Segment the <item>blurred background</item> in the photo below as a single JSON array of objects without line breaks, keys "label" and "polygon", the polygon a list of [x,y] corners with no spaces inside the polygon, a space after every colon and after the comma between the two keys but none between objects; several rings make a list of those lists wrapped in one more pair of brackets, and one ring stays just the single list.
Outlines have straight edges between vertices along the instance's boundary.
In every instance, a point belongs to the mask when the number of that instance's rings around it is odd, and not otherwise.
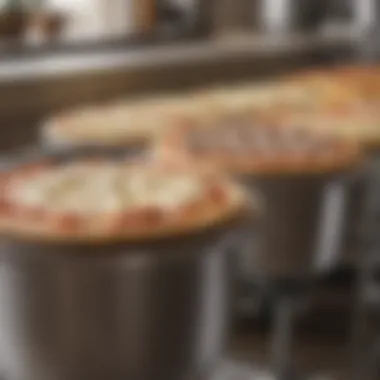
[{"label": "blurred background", "polygon": [[[378,39],[380,3],[376,0],[106,0],[0,0],[0,150],[4,153],[17,148],[34,146],[37,141],[38,126],[45,117],[62,109],[133,94],[180,90],[217,83],[259,81],[309,67],[323,67],[354,62],[376,62],[379,50]],[[356,304],[355,281],[358,270],[358,257],[348,253],[331,275],[321,280],[309,301],[309,305],[296,322],[296,355],[301,366],[340,374],[345,372],[350,361],[352,324],[352,310]],[[242,300],[237,307],[233,338],[230,346],[232,355],[260,362],[266,362],[265,348],[271,319],[272,298],[270,292],[250,288],[241,290],[247,293],[247,300]]]},{"label": "blurred background", "polygon": [[276,76],[291,70],[358,59],[370,59],[376,52],[374,38],[377,21],[377,1],[299,0],[162,0],[2,0],[0,8],[0,75],[1,91],[0,112],[4,135],[0,142],[0,149],[7,149],[31,143],[35,140],[36,124],[48,114],[64,108],[133,93],[154,92],[162,90],[175,90],[207,85],[212,83],[250,80]]}]

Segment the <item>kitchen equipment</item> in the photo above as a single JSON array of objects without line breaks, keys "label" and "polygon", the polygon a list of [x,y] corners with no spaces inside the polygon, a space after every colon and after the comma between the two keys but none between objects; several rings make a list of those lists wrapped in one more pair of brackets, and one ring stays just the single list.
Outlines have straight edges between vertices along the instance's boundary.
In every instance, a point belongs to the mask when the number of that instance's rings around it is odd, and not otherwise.
[{"label": "kitchen equipment", "polygon": [[294,319],[299,307],[303,307],[313,280],[326,273],[336,264],[341,245],[345,237],[346,201],[349,190],[348,172],[323,173],[270,175],[241,178],[251,188],[255,188],[262,196],[265,209],[254,239],[250,236],[244,254],[246,260],[241,269],[245,268],[244,275],[247,281],[262,283],[267,290],[273,293],[275,311],[272,342],[272,362],[273,379],[285,380],[297,377],[292,361],[292,351]]},{"label": "kitchen equipment", "polygon": [[379,372],[378,360],[379,356],[379,307],[380,303],[379,272],[380,265],[379,254],[380,241],[378,235],[380,216],[380,199],[379,195],[380,185],[380,157],[379,150],[376,149],[370,152],[370,156],[366,166],[365,175],[365,196],[364,211],[361,223],[360,245],[361,251],[358,260],[358,277],[356,293],[357,299],[353,306],[352,332],[353,376],[354,379],[374,379],[378,378]]},{"label": "kitchen equipment", "polygon": [[[3,376],[8,380],[47,380],[125,378],[137,380],[164,379],[169,380],[196,379],[208,376],[215,368],[222,353],[228,319],[230,265],[228,252],[234,242],[237,225],[232,222],[221,226],[182,236],[147,242],[103,245],[71,243],[44,243],[2,236],[0,242],[0,363]],[[58,160],[71,159],[77,155],[72,151],[48,156]]]},{"label": "kitchen equipment", "polygon": [[350,183],[347,194],[346,207],[346,220],[344,230],[344,234],[340,251],[341,258],[340,261],[343,265],[356,265],[358,256],[360,254],[361,246],[360,236],[362,225],[363,211],[365,200],[367,193],[367,184],[365,172],[364,170],[360,170]]},{"label": "kitchen equipment", "polygon": [[210,27],[210,9],[212,9],[212,1],[194,0],[160,0],[158,3],[158,10],[159,28],[160,32],[169,33],[173,35],[182,35],[196,37],[203,37],[209,33]]},{"label": "kitchen equipment", "polygon": [[210,380],[268,380],[268,374],[264,373],[248,364],[243,362],[237,362],[229,360],[225,360],[218,368],[218,369]]},{"label": "kitchen equipment", "polygon": [[304,31],[310,31],[316,29],[322,23],[328,12],[328,2],[324,0],[320,1],[316,0],[261,0],[257,1],[254,1],[255,5],[254,14],[255,12],[255,22],[260,30],[271,33],[278,33]]},{"label": "kitchen equipment", "polygon": [[358,32],[364,32],[377,24],[380,14],[380,9],[379,4],[377,0],[352,0],[351,5],[352,9],[353,23],[354,26]]},{"label": "kitchen equipment", "polygon": [[171,241],[151,246],[128,247],[122,246],[107,247],[77,246],[58,247],[9,241],[1,241],[0,304],[3,308],[0,318],[1,332],[1,366],[5,377],[10,380],[117,378],[150,379],[155,376],[167,379],[185,379],[201,375],[211,371],[222,352],[227,320],[227,295],[228,279],[225,247],[217,244],[217,235],[192,236],[180,241]]},{"label": "kitchen equipment", "polygon": [[224,0],[212,2],[213,7],[211,13],[213,29],[215,35],[241,32],[249,30],[267,33],[287,33],[308,31],[316,29],[322,22],[328,13],[329,2],[325,1],[311,0]]},{"label": "kitchen equipment", "polygon": [[248,238],[251,242],[244,250],[244,277],[253,279],[272,280],[292,280],[307,279],[313,275],[330,269],[337,261],[345,233],[346,213],[346,200],[349,187],[349,177],[348,173],[326,174],[317,174],[265,176],[259,177],[243,178],[243,182],[256,189],[262,197],[265,207],[264,214],[256,233],[256,239]]}]

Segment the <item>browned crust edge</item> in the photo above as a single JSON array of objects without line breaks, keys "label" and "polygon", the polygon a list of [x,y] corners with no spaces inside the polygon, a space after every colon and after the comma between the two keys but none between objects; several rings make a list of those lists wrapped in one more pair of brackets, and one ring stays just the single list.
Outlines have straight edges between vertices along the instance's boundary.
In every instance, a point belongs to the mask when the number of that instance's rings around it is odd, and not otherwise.
[{"label": "browned crust edge", "polygon": [[52,119],[42,124],[41,129],[41,139],[44,145],[48,147],[65,148],[87,146],[116,146],[114,147],[123,146],[151,146],[157,138],[154,134],[151,134],[134,129],[133,131],[127,133],[122,138],[98,141],[95,139],[89,139],[77,138],[64,133],[61,127],[57,125],[58,122]]},{"label": "browned crust edge", "polygon": [[220,177],[220,184],[226,191],[227,198],[221,203],[211,201],[206,198],[201,208],[197,208],[197,212],[183,210],[174,218],[160,220],[153,224],[149,223],[144,226],[144,223],[126,227],[125,231],[106,229],[103,234],[100,230],[94,231],[84,229],[72,230],[66,230],[56,225],[51,225],[48,220],[36,224],[28,218],[22,218],[22,214],[14,217],[0,214],[0,236],[44,243],[77,243],[100,244],[121,242],[134,243],[171,238],[195,233],[221,226],[229,222],[237,221],[251,216],[260,208],[252,200],[250,195],[242,188],[229,179]]}]

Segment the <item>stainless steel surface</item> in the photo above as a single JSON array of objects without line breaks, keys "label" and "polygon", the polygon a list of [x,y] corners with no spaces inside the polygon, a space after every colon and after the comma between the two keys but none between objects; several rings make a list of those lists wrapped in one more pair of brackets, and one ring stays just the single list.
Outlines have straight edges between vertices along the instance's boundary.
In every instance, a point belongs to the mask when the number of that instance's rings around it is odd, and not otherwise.
[{"label": "stainless steel surface", "polygon": [[350,183],[347,194],[346,209],[346,221],[344,231],[344,237],[341,250],[342,256],[342,260],[344,264],[356,266],[359,260],[357,260],[362,253],[361,240],[361,231],[364,214],[364,204],[367,193],[368,183],[364,168],[361,169]]},{"label": "stainless steel surface", "polygon": [[298,14],[300,10],[299,4],[298,4],[293,0],[265,0],[256,2],[261,5],[257,8],[260,28],[267,31],[271,32],[280,33],[289,32],[289,30],[294,30],[297,26],[299,19],[300,15]]},{"label": "stainless steel surface", "polygon": [[282,38],[250,33],[244,35],[245,43],[235,39],[229,41],[209,39],[201,41],[156,47],[142,47],[138,49],[130,49],[106,52],[56,54],[56,55],[0,61],[0,84],[18,82],[31,81],[54,78],[60,78],[73,75],[97,73],[101,71],[125,69],[130,71],[141,68],[145,69],[155,67],[195,64],[206,64],[212,62],[228,62],[233,58],[257,59],[272,56],[288,56],[294,54],[317,51],[321,49],[332,49],[341,46],[350,46],[356,43],[356,37],[345,29],[335,31],[331,33],[321,34],[311,36],[295,32],[282,37]]},{"label": "stainless steel surface", "polygon": [[272,339],[272,349],[273,361],[272,365],[276,380],[284,380],[289,379],[295,376],[293,365],[293,344],[295,308],[295,303],[299,300],[294,300],[291,294],[281,294],[276,300]]},{"label": "stainless steel surface", "polygon": [[209,2],[211,10],[211,27],[213,35],[223,35],[250,30],[258,32],[280,34],[317,30],[317,28],[326,17],[328,12],[328,6],[329,2],[325,0],[224,0],[216,1],[214,0]]},{"label": "stainless steel surface", "polygon": [[229,360],[224,362],[219,366],[217,370],[213,376],[210,380],[272,380],[272,376],[271,376],[264,372],[259,370],[256,368],[245,362],[237,362]]},{"label": "stainless steel surface", "polygon": [[365,32],[377,24],[379,20],[380,14],[380,8],[378,0],[352,0],[351,4],[352,8],[353,20],[354,27],[360,32]]},{"label": "stainless steel surface", "polygon": [[347,198],[347,207],[348,221],[346,233],[347,238],[343,250],[347,254],[350,264],[361,267],[367,256],[368,245],[376,244],[378,232],[378,224],[380,212],[380,199],[379,195],[380,185],[380,155],[378,150],[373,150],[368,152],[368,156],[356,178],[351,184]]},{"label": "stainless steel surface", "polygon": [[271,33],[288,33],[296,31],[307,31],[316,30],[317,28],[327,16],[327,8],[328,2],[325,0],[257,0],[252,2],[256,5],[254,10],[257,24],[261,30]]},{"label": "stainless steel surface", "polygon": [[0,295],[0,336],[1,370],[7,380],[34,380],[127,378],[150,380],[154,378],[176,380],[196,378],[212,370],[222,353],[227,320],[227,295],[228,279],[225,249],[215,235],[210,235],[159,244],[155,247],[132,248],[127,246],[109,247],[64,247],[27,244],[1,239]]},{"label": "stainless steel surface", "polygon": [[[379,239],[377,238],[378,234],[380,210],[380,150],[375,150],[370,153],[364,170],[363,179],[363,185],[365,197],[363,216],[361,221],[362,225],[361,236],[365,243],[372,245],[372,247],[378,247]],[[373,252],[365,251],[362,258],[372,261],[374,257],[372,255],[377,253],[377,249]],[[371,248],[365,245],[364,249]],[[362,260],[362,262],[366,262],[366,260]]]},{"label": "stainless steel surface", "polygon": [[353,373],[353,379],[375,379],[379,378],[379,369],[378,365],[379,351],[379,325],[378,323],[380,294],[379,271],[380,266],[379,247],[380,198],[380,158],[379,151],[374,151],[370,156],[366,168],[363,182],[365,183],[365,197],[363,218],[361,220],[361,252],[357,259],[358,271],[358,282],[356,290],[353,310],[353,316],[351,322],[351,345],[352,361],[350,364],[350,368]]},{"label": "stainless steel surface", "polygon": [[346,211],[346,202],[349,180],[347,174],[342,174],[332,175],[313,175],[266,177],[245,179],[249,186],[257,190],[262,197],[265,207],[263,215],[254,238],[247,236],[247,243],[243,252],[244,265],[242,265],[243,277],[249,280],[260,280],[277,279],[292,280],[307,279],[313,274],[326,271],[336,264],[341,250],[341,246],[345,237]]},{"label": "stainless steel surface", "polygon": [[[228,320],[231,271],[229,250],[235,238],[235,226],[226,225],[182,236],[135,244],[48,244],[1,236],[0,244],[0,366],[2,375],[8,380],[84,380],[121,378],[139,380],[163,379],[168,380],[197,379],[212,373],[222,354]],[[53,155],[55,160],[65,160],[74,153],[67,152]],[[38,153],[32,151],[26,161],[38,157]]]},{"label": "stainless steel surface", "polygon": [[[272,374],[268,372],[258,369],[246,362],[241,362],[227,361],[221,365],[214,375],[210,380],[276,380],[277,378]],[[308,380],[330,380],[334,379],[330,376],[313,376],[312,378],[308,378]]]}]

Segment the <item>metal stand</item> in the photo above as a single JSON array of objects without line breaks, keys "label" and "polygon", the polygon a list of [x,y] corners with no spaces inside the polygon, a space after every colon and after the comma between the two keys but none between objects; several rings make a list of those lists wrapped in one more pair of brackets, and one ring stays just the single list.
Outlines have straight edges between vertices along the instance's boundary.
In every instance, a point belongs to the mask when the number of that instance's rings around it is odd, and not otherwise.
[{"label": "metal stand", "polygon": [[352,349],[354,367],[353,372],[354,379],[364,379],[369,380],[376,379],[376,363],[380,356],[378,350],[378,344],[379,340],[375,326],[370,326],[370,316],[376,314],[378,319],[380,316],[380,284],[378,276],[380,269],[380,238],[378,233],[380,226],[380,156],[378,155],[373,157],[367,168],[366,173],[367,189],[360,237],[362,249],[358,276],[357,299],[353,316],[353,351]]},{"label": "metal stand", "polygon": [[276,305],[272,343],[273,366],[274,370],[275,379],[282,380],[294,380],[295,378],[292,366],[292,360],[293,326],[295,310],[295,300],[293,294],[280,294]]}]

